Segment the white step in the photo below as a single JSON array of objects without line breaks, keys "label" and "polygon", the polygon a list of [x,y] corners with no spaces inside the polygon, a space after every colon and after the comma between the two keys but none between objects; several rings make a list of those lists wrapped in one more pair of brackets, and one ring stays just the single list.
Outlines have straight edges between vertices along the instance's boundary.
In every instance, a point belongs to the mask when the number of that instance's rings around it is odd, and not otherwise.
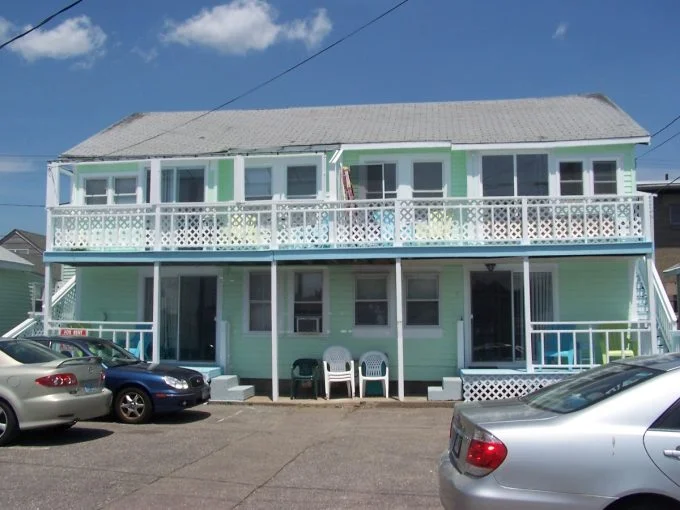
[{"label": "white step", "polygon": [[450,400],[462,400],[463,391],[462,390],[462,379],[459,377],[444,377],[442,387],[444,391],[450,398]]},{"label": "white step", "polygon": [[450,400],[446,395],[442,387],[428,386],[427,397],[428,401],[445,401]]},{"label": "white step", "polygon": [[211,387],[211,401],[217,402],[236,401],[244,401],[254,396],[254,386],[239,385],[238,375],[221,375],[213,378],[210,383]]}]

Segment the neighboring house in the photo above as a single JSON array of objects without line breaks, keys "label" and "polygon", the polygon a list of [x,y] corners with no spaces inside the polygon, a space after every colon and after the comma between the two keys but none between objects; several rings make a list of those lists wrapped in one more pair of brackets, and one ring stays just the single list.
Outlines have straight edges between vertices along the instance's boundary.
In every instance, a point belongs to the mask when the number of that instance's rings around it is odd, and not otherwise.
[{"label": "neighboring house", "polygon": [[[56,263],[76,266],[77,294],[74,322],[89,331],[134,341],[138,332],[152,330],[152,359],[219,368],[270,389],[275,400],[295,358],[320,357],[327,346],[343,345],[356,357],[373,348],[387,353],[398,398],[445,378],[462,376],[467,399],[520,392],[573,369],[601,363],[617,350],[614,339],[625,340],[624,353],[656,351],[658,305],[653,291],[652,196],[636,193],[635,145],[649,143],[650,135],[604,95],[596,94],[517,100],[370,105],[213,112],[195,120],[196,112],[139,113],[129,116],[65,152],[48,167],[46,281]],[[72,204],[58,205],[60,175],[70,177]],[[48,306],[45,321],[56,332],[70,322],[56,320]],[[430,398],[447,398],[446,388],[431,388]]]},{"label": "neighboring house", "polygon": [[33,267],[32,263],[0,246],[0,336],[27,318],[28,314],[32,309],[30,287],[32,283],[41,283],[42,277],[33,272]]},{"label": "neighboring house", "polygon": [[676,275],[663,272],[680,263],[680,182],[665,181],[651,181],[639,182],[636,188],[640,191],[654,194],[654,209],[653,213],[654,225],[655,264],[663,282],[664,288],[677,314],[678,309]]}]

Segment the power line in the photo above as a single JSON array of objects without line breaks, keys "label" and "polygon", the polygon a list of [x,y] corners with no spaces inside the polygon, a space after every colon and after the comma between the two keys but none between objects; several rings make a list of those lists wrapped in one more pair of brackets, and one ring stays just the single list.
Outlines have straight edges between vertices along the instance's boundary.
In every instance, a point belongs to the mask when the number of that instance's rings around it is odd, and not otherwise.
[{"label": "power line", "polygon": [[4,158],[27,159],[48,159],[55,158],[58,156],[55,154],[10,154],[0,153],[0,158]]},{"label": "power line", "polygon": [[103,156],[108,156],[137,146],[148,141],[158,138],[190,123],[200,119],[231,104],[277,80],[287,74],[298,68],[357,34],[399,8],[411,0],[402,0],[391,8],[365,23],[339,39],[308,57],[283,71],[219,105],[206,112],[204,112],[168,130],[142,140],[133,144],[115,150]]},{"label": "power line", "polygon": [[648,150],[641,155],[635,158],[636,161],[656,150],[658,149],[670,141],[678,136],[680,136],[680,131],[679,131],[673,135],[662,142],[658,145]]},{"label": "power line", "polygon": [[38,207],[43,208],[46,206],[43,204],[30,204],[10,203],[0,203],[0,207]]},{"label": "power line", "polygon": [[678,120],[680,119],[680,115],[679,115],[676,117],[670,122],[662,128],[657,131],[653,134],[651,136],[652,138],[656,136],[665,130],[673,124]]},{"label": "power line", "polygon": [[63,8],[49,16],[33,27],[3,43],[0,46],[0,50],[19,39],[24,37],[30,33],[44,25],[56,17],[74,7],[84,0],[76,0],[76,1]]}]

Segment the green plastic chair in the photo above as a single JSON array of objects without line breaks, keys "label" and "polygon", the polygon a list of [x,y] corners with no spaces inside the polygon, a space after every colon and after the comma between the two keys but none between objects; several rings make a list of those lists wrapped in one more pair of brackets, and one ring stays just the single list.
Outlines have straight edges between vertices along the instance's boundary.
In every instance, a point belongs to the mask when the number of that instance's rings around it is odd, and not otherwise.
[{"label": "green plastic chair", "polygon": [[318,398],[320,379],[320,373],[319,362],[317,359],[305,358],[301,358],[294,361],[291,370],[291,377],[290,399],[296,399],[298,387],[301,382],[311,381],[312,387],[313,387],[314,399]]}]

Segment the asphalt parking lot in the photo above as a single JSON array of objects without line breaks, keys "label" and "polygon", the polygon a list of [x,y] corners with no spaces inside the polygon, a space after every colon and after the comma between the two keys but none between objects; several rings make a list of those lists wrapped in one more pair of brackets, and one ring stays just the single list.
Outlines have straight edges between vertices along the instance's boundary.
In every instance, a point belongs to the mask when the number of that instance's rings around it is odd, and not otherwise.
[{"label": "asphalt parking lot", "polygon": [[0,506],[4,509],[135,509],[234,508],[241,509],[328,508],[440,508],[437,494],[436,463],[439,454],[446,446],[451,410],[446,408],[314,407],[206,405],[169,417],[162,417],[147,425],[133,426],[102,420],[81,423],[61,434],[35,432],[24,434],[14,445],[0,449]]}]

